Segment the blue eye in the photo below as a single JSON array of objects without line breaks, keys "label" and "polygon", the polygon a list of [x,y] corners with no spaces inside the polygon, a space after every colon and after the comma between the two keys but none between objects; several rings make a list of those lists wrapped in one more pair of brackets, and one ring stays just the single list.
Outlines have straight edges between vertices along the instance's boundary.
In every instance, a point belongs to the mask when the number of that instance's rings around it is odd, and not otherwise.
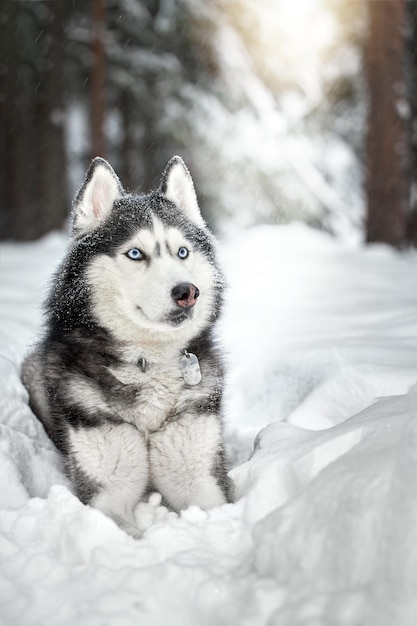
[{"label": "blue eye", "polygon": [[184,259],[188,257],[189,253],[188,249],[185,247],[180,247],[178,251],[178,255],[180,259]]},{"label": "blue eye", "polygon": [[143,259],[143,253],[137,248],[132,248],[126,253],[129,258],[135,261],[138,261]]}]

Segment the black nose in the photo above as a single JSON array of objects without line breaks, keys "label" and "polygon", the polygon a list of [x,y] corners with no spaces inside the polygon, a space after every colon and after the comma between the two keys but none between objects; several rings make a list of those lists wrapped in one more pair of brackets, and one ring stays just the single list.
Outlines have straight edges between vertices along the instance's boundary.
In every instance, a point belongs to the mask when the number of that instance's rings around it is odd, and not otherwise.
[{"label": "black nose", "polygon": [[172,297],[177,304],[179,306],[183,308],[189,308],[195,305],[197,299],[200,294],[199,290],[195,285],[188,283],[180,283],[173,288],[171,292]]}]

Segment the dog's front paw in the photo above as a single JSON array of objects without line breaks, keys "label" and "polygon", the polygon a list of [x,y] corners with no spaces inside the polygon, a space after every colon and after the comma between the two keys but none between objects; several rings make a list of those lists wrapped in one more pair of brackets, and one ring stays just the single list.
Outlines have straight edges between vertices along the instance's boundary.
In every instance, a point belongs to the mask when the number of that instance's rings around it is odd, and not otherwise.
[{"label": "dog's front paw", "polygon": [[151,526],[155,523],[165,521],[171,517],[177,517],[177,514],[171,511],[166,507],[161,504],[162,500],[161,494],[155,492],[149,495],[148,502],[140,502],[135,509],[135,516],[137,525],[142,534]]}]

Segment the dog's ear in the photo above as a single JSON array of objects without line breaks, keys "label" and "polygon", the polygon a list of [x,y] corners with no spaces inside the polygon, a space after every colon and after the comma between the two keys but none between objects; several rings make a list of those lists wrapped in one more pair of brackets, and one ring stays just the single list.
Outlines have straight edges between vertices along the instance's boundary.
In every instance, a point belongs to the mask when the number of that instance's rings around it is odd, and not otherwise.
[{"label": "dog's ear", "polygon": [[108,217],[113,207],[114,202],[124,194],[123,189],[119,180],[113,169],[107,161],[97,156],[92,162],[87,172],[85,181],[78,193],[73,204],[72,219],[73,233],[76,238],[89,232],[95,228]]},{"label": "dog's ear", "polygon": [[181,157],[175,155],[169,161],[162,175],[161,186],[162,193],[182,211],[190,221],[200,227],[205,227],[205,223],[202,217],[198,204],[193,182],[189,171]]}]

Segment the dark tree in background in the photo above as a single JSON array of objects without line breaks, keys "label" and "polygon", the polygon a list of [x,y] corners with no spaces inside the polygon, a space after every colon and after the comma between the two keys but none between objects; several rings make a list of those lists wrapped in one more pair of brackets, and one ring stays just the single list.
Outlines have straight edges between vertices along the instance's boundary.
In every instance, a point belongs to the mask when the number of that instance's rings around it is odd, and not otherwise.
[{"label": "dark tree in background", "polygon": [[369,32],[366,59],[366,65],[369,90],[368,140],[367,159],[367,195],[368,203],[366,233],[368,242],[384,242],[399,246],[406,243],[410,198],[410,157],[408,105],[406,75],[406,9],[404,0],[389,0],[382,2],[369,2]]},{"label": "dark tree in background", "polygon": [[367,191],[368,205],[366,231],[368,241],[385,242],[400,247],[417,244],[417,0],[386,0],[382,2],[368,2],[369,24],[368,44],[366,52],[368,88],[369,98],[367,168]]},{"label": "dark tree in background", "polygon": [[15,2],[7,0],[0,3],[0,232],[2,238],[32,239],[62,225],[68,210],[66,154],[64,140],[64,108],[65,78],[62,71],[64,28],[71,6],[65,2]]},{"label": "dark tree in background", "polygon": [[410,213],[408,225],[408,239],[413,245],[417,246],[417,2],[414,0],[406,2],[406,9],[408,13],[408,27],[407,31],[408,59],[407,70],[410,111],[410,180],[411,184],[410,203]]}]

